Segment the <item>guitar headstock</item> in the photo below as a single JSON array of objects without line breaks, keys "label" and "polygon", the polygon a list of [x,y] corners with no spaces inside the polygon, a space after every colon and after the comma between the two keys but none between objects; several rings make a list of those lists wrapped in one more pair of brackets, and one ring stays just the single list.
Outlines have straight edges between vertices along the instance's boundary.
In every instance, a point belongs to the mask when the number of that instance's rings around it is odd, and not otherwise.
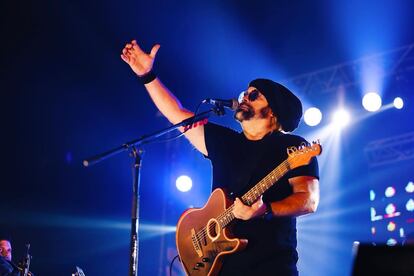
[{"label": "guitar headstock", "polygon": [[310,144],[303,143],[298,147],[289,147],[287,150],[288,157],[287,160],[289,164],[291,169],[306,165],[310,163],[311,158],[321,154],[322,150],[322,148],[319,142],[320,141],[315,141]]}]

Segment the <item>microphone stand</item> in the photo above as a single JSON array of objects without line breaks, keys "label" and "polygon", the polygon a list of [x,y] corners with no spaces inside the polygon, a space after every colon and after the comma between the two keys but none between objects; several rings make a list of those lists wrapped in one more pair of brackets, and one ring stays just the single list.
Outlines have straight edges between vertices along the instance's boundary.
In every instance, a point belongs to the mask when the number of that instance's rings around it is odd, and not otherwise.
[{"label": "microphone stand", "polygon": [[140,145],[149,144],[157,138],[183,126],[185,127],[184,132],[193,127],[206,124],[212,112],[219,116],[225,115],[224,107],[220,104],[216,104],[212,109],[186,119],[179,123],[151,134],[142,136],[139,138],[125,143],[117,147],[83,160],[83,165],[87,167],[91,166],[122,152],[126,151],[130,151],[130,155],[133,159],[133,187],[131,219],[130,251],[129,276],[134,276],[138,275],[139,238],[138,239],[139,221],[139,203],[140,197],[139,193],[140,187],[140,172],[143,150],[137,148]]},{"label": "microphone stand", "polygon": [[22,276],[26,276],[31,275],[30,270],[29,272],[30,264],[30,263],[32,256],[29,254],[30,244],[29,242],[27,245],[26,243],[26,254],[23,260],[22,265],[22,269],[21,274]]}]

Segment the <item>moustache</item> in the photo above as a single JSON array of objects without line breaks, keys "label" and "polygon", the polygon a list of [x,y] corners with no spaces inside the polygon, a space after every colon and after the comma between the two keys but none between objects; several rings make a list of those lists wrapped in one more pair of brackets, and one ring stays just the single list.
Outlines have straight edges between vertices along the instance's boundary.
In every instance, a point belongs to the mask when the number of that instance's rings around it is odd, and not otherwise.
[{"label": "moustache", "polygon": [[236,112],[238,111],[242,111],[242,110],[247,108],[248,109],[252,109],[252,106],[246,102],[242,102],[242,104],[241,102],[236,110]]}]

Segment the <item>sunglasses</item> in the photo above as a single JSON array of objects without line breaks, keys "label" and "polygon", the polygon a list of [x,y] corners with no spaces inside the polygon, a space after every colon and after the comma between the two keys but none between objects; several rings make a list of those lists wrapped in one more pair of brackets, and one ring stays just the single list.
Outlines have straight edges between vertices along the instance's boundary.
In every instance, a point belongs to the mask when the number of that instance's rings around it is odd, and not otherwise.
[{"label": "sunglasses", "polygon": [[240,104],[247,95],[248,100],[251,102],[255,101],[260,95],[260,92],[256,89],[253,90],[249,92],[247,91],[242,91],[239,96],[238,99],[238,101]]}]

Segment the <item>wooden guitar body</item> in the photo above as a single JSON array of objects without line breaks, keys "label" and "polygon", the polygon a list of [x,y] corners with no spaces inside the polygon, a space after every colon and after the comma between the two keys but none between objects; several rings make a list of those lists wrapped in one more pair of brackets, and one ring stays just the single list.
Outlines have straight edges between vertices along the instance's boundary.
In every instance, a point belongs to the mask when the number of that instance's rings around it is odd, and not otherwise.
[{"label": "wooden guitar body", "polygon": [[206,204],[203,208],[195,208],[189,209],[183,213],[177,224],[176,239],[177,247],[183,267],[188,275],[217,275],[221,267],[222,259],[225,255],[230,254],[243,249],[247,244],[247,240],[234,238],[231,234],[229,227],[224,228],[229,218],[222,214],[228,209],[232,202],[227,199],[222,188],[214,190]]},{"label": "wooden guitar body", "polygon": [[[222,265],[222,260],[226,255],[234,253],[243,249],[247,244],[247,240],[235,238],[231,233],[231,222],[236,219],[233,214],[234,204],[228,200],[222,188],[214,190],[206,204],[203,208],[193,208],[184,212],[178,222],[176,233],[176,241],[178,253],[181,259],[181,262],[187,275],[217,275]],[[241,197],[242,202],[246,205],[250,206],[266,191],[271,187],[276,184],[278,180],[290,170],[309,163],[312,157],[320,154],[322,150],[320,144],[315,142],[311,145],[302,145],[298,148],[294,147],[287,148],[288,158],[281,163],[266,176]]]}]

